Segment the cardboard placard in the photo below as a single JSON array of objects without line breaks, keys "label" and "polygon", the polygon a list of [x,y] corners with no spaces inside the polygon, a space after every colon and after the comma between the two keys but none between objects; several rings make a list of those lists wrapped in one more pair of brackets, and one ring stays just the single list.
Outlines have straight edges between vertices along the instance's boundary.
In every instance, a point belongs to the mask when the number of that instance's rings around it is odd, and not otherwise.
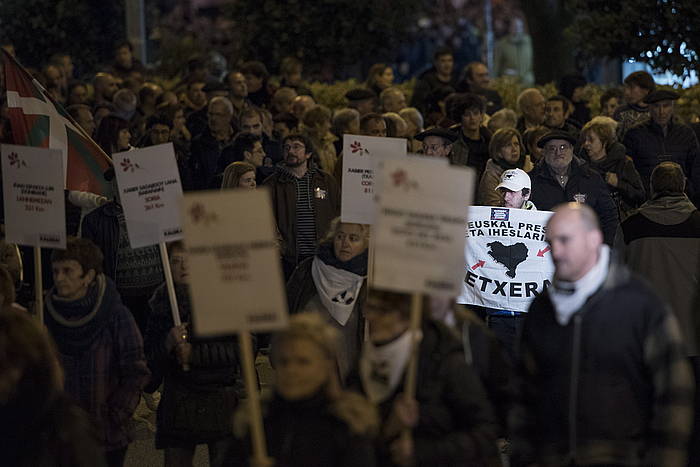
[{"label": "cardboard placard", "polygon": [[6,242],[42,248],[65,248],[66,242],[65,207],[63,169],[63,156],[61,150],[11,145],[2,145],[1,151],[6,238]]},{"label": "cardboard placard", "polygon": [[376,257],[374,282],[377,287],[404,292],[421,293],[456,297],[460,292],[464,268],[464,236],[466,208],[471,202],[476,173],[470,168],[447,166],[440,160],[433,162],[408,158],[403,160],[389,160],[382,162],[380,171],[381,187],[376,224]]},{"label": "cardboard placard", "polygon": [[189,268],[191,293],[193,304],[193,321],[195,332],[199,335],[229,334],[250,331],[270,331],[286,326],[287,320],[286,298],[269,192],[263,189],[257,190],[233,190],[189,193],[184,196],[182,214]]},{"label": "cardboard placard", "polygon": [[406,140],[402,138],[394,138],[352,135],[345,134],[343,138],[343,163],[341,213],[341,221],[349,223],[374,224],[376,210],[374,195],[374,186],[377,162],[384,159],[405,157],[407,152]]},{"label": "cardboard placard", "polygon": [[182,239],[180,204],[183,195],[178,168],[172,143],[158,145],[115,154],[113,156],[121,203],[124,211],[130,245],[134,249],[164,242],[168,242]]},{"label": "cardboard placard", "polygon": [[467,240],[465,250],[466,264],[461,293],[457,301],[464,304],[482,306],[502,310],[526,312],[534,298],[542,292],[546,286],[550,284],[554,273],[554,265],[551,259],[550,249],[545,238],[546,224],[553,213],[549,211],[539,211],[481,206],[469,207],[466,235]]}]

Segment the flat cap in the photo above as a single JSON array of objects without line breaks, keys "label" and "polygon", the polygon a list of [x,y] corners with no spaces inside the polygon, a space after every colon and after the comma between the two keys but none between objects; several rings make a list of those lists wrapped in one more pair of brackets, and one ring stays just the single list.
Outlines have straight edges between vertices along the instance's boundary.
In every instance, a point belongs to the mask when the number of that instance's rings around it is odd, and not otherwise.
[{"label": "flat cap", "polygon": [[679,94],[673,91],[662,89],[661,90],[657,90],[650,93],[643,99],[643,102],[647,104],[651,104],[659,102],[665,100],[676,100],[680,98]]},{"label": "flat cap", "polygon": [[377,97],[375,93],[369,89],[363,88],[355,88],[348,91],[345,95],[346,99],[350,101],[357,101],[375,98]]},{"label": "flat cap", "polygon": [[423,141],[427,137],[431,136],[435,136],[440,137],[447,140],[451,143],[454,143],[458,138],[457,133],[445,128],[436,127],[424,131],[416,135],[415,139],[419,141]]},{"label": "flat cap", "polygon": [[560,130],[553,130],[544,135],[538,140],[537,145],[538,147],[543,148],[548,141],[555,140],[564,140],[570,143],[570,144],[575,145],[577,142],[576,138],[568,132]]}]

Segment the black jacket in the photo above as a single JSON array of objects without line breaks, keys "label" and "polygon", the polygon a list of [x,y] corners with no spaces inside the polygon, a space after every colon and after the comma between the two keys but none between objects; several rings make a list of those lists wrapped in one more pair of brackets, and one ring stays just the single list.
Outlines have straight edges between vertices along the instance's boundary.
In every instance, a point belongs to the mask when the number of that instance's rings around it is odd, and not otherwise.
[{"label": "black jacket", "polygon": [[436,68],[431,68],[422,74],[418,79],[415,85],[413,95],[411,101],[411,106],[419,109],[423,115],[427,115],[429,104],[428,100],[432,92],[442,86],[450,86],[455,89],[458,87],[458,80],[454,72],[450,82],[444,82],[438,78]]},{"label": "black jacket", "polygon": [[[165,346],[166,337],[174,325],[167,290],[164,283],[153,295],[149,303],[151,308],[144,345],[147,359],[153,376],[148,390],[153,391],[164,381],[161,402],[158,407],[156,440],[157,448],[176,447],[183,443],[205,443],[223,439],[229,436],[231,415],[236,407],[241,391],[241,373],[238,355],[237,339],[233,337],[196,338],[191,331],[189,341],[192,346],[190,368],[185,372],[178,363],[174,353],[168,353]],[[192,323],[189,294],[185,286],[175,286],[181,322]]]},{"label": "black jacket", "polygon": [[584,162],[574,158],[571,163],[568,182],[564,188],[554,179],[547,164],[542,160],[530,173],[532,188],[531,200],[539,210],[550,210],[559,204],[578,201],[583,202],[591,207],[598,216],[604,236],[606,244],[612,245],[619,221],[616,207],[606,184],[601,177]]},{"label": "black jacket", "polygon": [[[591,168],[600,174],[604,181],[608,172],[616,174],[619,184],[615,187],[606,183],[617,206],[621,214],[627,214],[631,209],[639,207],[646,200],[646,193],[639,174],[635,168],[632,159],[625,155],[626,148],[620,143],[615,142],[611,147],[607,149],[607,155],[603,160],[597,161],[589,161]],[[621,215],[621,219],[627,217]]]},{"label": "black jacket", "polygon": [[691,371],[684,354],[680,333],[673,316],[653,291],[622,266],[613,261],[602,286],[575,312],[566,325],[560,325],[548,293],[540,294],[531,305],[521,333],[517,402],[511,416],[513,423],[513,467],[535,464],[545,467],[567,465],[683,466],[693,415],[693,383]]},{"label": "black jacket", "polygon": [[[456,335],[443,324],[432,320],[425,320],[422,327],[423,336],[419,349],[416,395],[420,414],[418,424],[413,431],[416,466],[442,466],[446,467],[490,465],[495,454],[495,442],[498,431],[498,423],[476,370],[467,364],[461,343]],[[393,439],[382,439],[377,446],[378,466],[392,466],[389,447]],[[382,419],[385,423],[391,412],[395,398],[404,391],[402,383],[390,398],[381,403],[379,408]],[[361,390],[362,384],[358,374],[348,380]]]},{"label": "black jacket", "polygon": [[[265,434],[268,445],[268,455],[275,460],[275,467],[374,467],[375,463],[371,440],[369,436],[354,432],[343,418],[337,414],[327,398],[320,393],[308,399],[289,402],[277,396],[266,406],[267,412],[264,417]],[[248,466],[251,453],[250,436],[236,438],[226,449],[225,465],[239,467]]]},{"label": "black jacket", "polygon": [[629,129],[624,138],[624,144],[627,149],[627,153],[631,156],[644,184],[645,189],[649,187],[649,182],[652,170],[661,162],[668,160],[678,163],[682,167],[686,177],[691,178],[691,171],[698,152],[698,142],[692,129],[688,126],[672,120],[669,124],[665,136],[662,127],[650,120],[645,123]]},{"label": "black jacket", "polygon": [[232,140],[222,145],[216,140],[207,127],[204,131],[192,139],[190,160],[192,183],[194,189],[198,190],[202,190],[214,188],[220,188],[216,184],[220,158],[227,158],[226,153],[232,150],[231,145]]}]

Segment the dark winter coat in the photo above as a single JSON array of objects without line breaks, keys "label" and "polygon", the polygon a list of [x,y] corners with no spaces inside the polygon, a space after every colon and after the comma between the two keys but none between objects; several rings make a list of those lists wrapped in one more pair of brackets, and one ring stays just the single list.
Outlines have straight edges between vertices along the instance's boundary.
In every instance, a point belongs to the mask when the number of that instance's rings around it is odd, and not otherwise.
[{"label": "dark winter coat", "polygon": [[584,202],[594,210],[598,216],[606,244],[612,245],[619,221],[616,207],[606,183],[588,164],[574,158],[570,166],[568,182],[564,188],[555,180],[544,160],[539,163],[529,174],[532,182],[532,193],[530,199],[540,211],[550,210],[560,204],[570,202]]},{"label": "dark winter coat", "polygon": [[661,162],[668,160],[678,163],[682,168],[686,176],[690,179],[693,165],[698,152],[698,142],[692,129],[686,125],[673,120],[669,123],[665,135],[661,126],[651,120],[628,130],[623,141],[628,153],[633,160],[636,168],[642,179],[645,189],[649,187],[649,182],[653,169]]},{"label": "dark winter coat", "polygon": [[[149,317],[146,339],[146,354],[155,379],[150,382],[151,390],[156,389],[162,377],[164,386],[157,414],[156,448],[161,448],[218,441],[229,436],[231,429],[231,418],[239,399],[241,372],[239,362],[237,341],[235,337],[195,338],[190,331],[189,341],[193,347],[188,371],[184,371],[177,361],[174,351],[168,353],[165,346],[167,336],[174,325],[167,290],[165,284],[158,288],[149,302],[152,311]],[[181,322],[192,324],[190,298],[186,286],[175,286]]]},{"label": "dark winter coat", "polygon": [[513,421],[513,466],[537,464],[544,467],[568,465],[609,465],[683,467],[693,416],[693,375],[684,354],[682,340],[677,322],[665,305],[649,287],[631,275],[627,269],[613,261],[603,284],[571,318],[567,325],[560,325],[548,292],[536,297],[527,314],[521,336],[517,401],[511,417]]},{"label": "dark winter coat", "polygon": [[606,183],[620,214],[620,218],[624,219],[632,209],[639,207],[646,200],[646,192],[639,174],[635,168],[634,164],[631,158],[625,155],[625,147],[620,143],[615,142],[608,148],[606,157],[599,161],[592,161],[588,158],[591,168],[599,174],[604,181],[606,180],[606,173],[613,173],[617,175],[618,183],[617,188]]},{"label": "dark winter coat", "polygon": [[198,135],[193,137],[191,144],[191,152],[190,157],[192,184],[194,189],[201,190],[219,188],[216,184],[220,157],[227,157],[224,153],[232,150],[231,146],[232,140],[227,142],[222,145],[211,133],[208,127]]},{"label": "dark winter coat", "polygon": [[[284,168],[278,167],[277,171],[265,181],[264,185],[270,189],[274,217],[284,245],[282,256],[284,260],[294,264],[298,264],[296,217],[296,207],[297,197],[295,176]],[[337,183],[331,175],[316,168],[309,168],[312,172],[312,179],[310,185],[309,201],[313,203],[317,242],[325,236],[332,220],[340,214],[340,194]]]},{"label": "dark winter coat", "polygon": [[[478,375],[474,368],[467,364],[460,340],[449,328],[437,321],[425,320],[422,327],[423,336],[419,348],[416,399],[419,405],[419,421],[413,432],[416,466],[436,466],[453,467],[490,465],[496,453],[495,442],[499,430],[495,415]],[[378,466],[392,466],[389,447],[393,439],[382,439],[377,446]],[[382,423],[387,421],[396,398],[404,390],[401,383],[395,393],[379,406]],[[358,374],[349,379],[359,390],[363,387]]]},{"label": "dark winter coat", "polygon": [[[309,399],[297,401],[287,401],[277,396],[267,405],[264,420],[265,434],[268,446],[268,455],[274,459],[276,467],[375,467],[375,460],[370,434],[353,428],[336,404],[332,404],[323,394],[319,393]],[[251,453],[250,437],[246,435],[236,438],[227,448],[225,465],[239,467],[248,466]],[[368,410],[364,407],[357,407],[358,403],[364,406],[369,405],[354,394],[356,400],[349,403],[356,406],[349,409],[359,414],[359,410]]]},{"label": "dark winter coat", "polygon": [[419,109],[423,115],[426,115],[429,105],[428,100],[432,92],[441,87],[446,86],[450,86],[456,90],[458,86],[458,77],[454,74],[449,82],[443,82],[438,77],[437,72],[433,67],[431,69],[423,73],[418,79],[415,85],[411,101],[411,106]]}]

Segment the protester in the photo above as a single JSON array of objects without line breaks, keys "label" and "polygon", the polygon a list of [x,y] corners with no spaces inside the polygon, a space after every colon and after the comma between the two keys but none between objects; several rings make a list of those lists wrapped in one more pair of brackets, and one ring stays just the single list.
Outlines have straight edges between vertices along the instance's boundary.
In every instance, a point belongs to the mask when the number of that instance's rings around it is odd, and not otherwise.
[{"label": "protester", "polygon": [[585,156],[590,163],[591,167],[601,175],[607,184],[619,213],[619,218],[623,220],[628,216],[630,211],[643,203],[646,197],[646,193],[640,177],[631,158],[625,155],[626,149],[622,144],[616,141],[616,132],[617,122],[607,117],[596,117],[585,125],[581,132],[584,141],[582,146]]},{"label": "protester", "polygon": [[647,96],[656,89],[656,85],[652,76],[647,71],[636,71],[628,75],[624,80],[623,92],[625,104],[620,106],[615,110],[613,118],[621,124],[618,127],[618,138],[623,142],[626,135],[627,130],[635,126],[648,122],[649,119],[648,106],[644,101]]},{"label": "protester", "polygon": [[416,139],[416,135],[424,131],[424,126],[423,117],[417,108],[412,107],[408,107],[401,110],[398,114],[407,122],[407,128],[405,137],[408,141],[408,148],[410,153],[415,153],[419,152],[422,146],[422,143]]},{"label": "protester", "polygon": [[103,118],[98,127],[95,140],[107,155],[132,150],[133,148],[130,143],[131,135],[129,128],[129,122],[123,118],[112,114]]},{"label": "protester", "polygon": [[192,465],[196,444],[207,444],[211,465],[223,465],[224,448],[230,436],[230,418],[240,399],[241,374],[236,337],[222,337],[206,338],[194,336],[192,332],[192,316],[190,294],[188,289],[189,281],[188,257],[182,242],[174,242],[167,245],[180,319],[183,324],[179,326],[174,325],[166,284],[162,284],[154,293],[149,302],[150,310],[145,344],[148,363],[153,375],[148,389],[154,390],[163,384],[161,400],[157,410],[156,429],[156,448],[165,450],[165,467]]},{"label": "protester", "polygon": [[506,170],[502,173],[499,185],[494,189],[500,193],[503,198],[503,206],[509,208],[532,210],[537,210],[536,206],[529,200],[531,193],[531,183],[530,178],[526,172],[518,168]]},{"label": "protester", "polygon": [[375,110],[377,96],[372,90],[361,88],[356,88],[346,92],[345,97],[348,102],[348,107],[357,110],[362,118],[366,114],[374,112]]},{"label": "protester", "polygon": [[229,150],[236,132],[233,127],[233,108],[230,101],[224,97],[216,97],[208,105],[208,124],[206,130],[193,138],[191,146],[191,159],[190,157],[193,188],[200,190],[214,187],[219,166],[219,161],[225,151]]},{"label": "protester", "polygon": [[223,177],[221,189],[231,189],[240,188],[255,189],[257,185],[256,178],[256,168],[254,165],[244,161],[236,161],[228,165],[223,172]]},{"label": "protester", "polygon": [[478,187],[476,201],[477,205],[490,206],[500,206],[503,202],[499,193],[496,189],[500,182],[504,170],[519,168],[527,172],[532,171],[533,165],[528,156],[524,154],[521,137],[517,130],[510,128],[497,131],[491,139],[489,146],[489,153],[491,157],[487,161],[485,169],[480,179]]},{"label": "protester", "polygon": [[46,294],[44,323],[55,341],[65,373],[65,388],[67,393],[92,416],[98,425],[98,433],[103,444],[107,463],[110,467],[123,465],[129,441],[127,426],[140,399],[140,393],[150,374],[144,357],[142,336],[130,312],[123,304],[112,280],[103,274],[102,252],[88,239],[69,238],[65,250],[54,250],[51,259],[55,286]]},{"label": "protester", "polygon": [[614,117],[615,112],[620,105],[623,98],[623,92],[617,88],[612,88],[607,90],[600,96],[599,100],[601,116],[604,116],[612,118]]},{"label": "protester", "polygon": [[336,151],[336,155],[340,155],[343,149],[343,135],[348,134],[352,134],[356,135],[360,133],[360,115],[357,110],[349,108],[344,108],[335,112],[333,116],[331,131],[336,138],[334,144]]},{"label": "protester", "polygon": [[390,88],[393,84],[394,78],[394,73],[392,68],[382,63],[376,63],[370,67],[365,85],[367,89],[371,90],[373,92],[378,96],[386,89]]},{"label": "protester", "polygon": [[0,317],[0,379],[0,444],[3,465],[18,467],[50,466],[99,467],[107,466],[97,433],[88,416],[63,390],[64,376],[54,344],[45,329],[25,312],[1,310]]},{"label": "protester", "polygon": [[546,233],[555,267],[554,281],[531,305],[522,330],[518,371],[520,380],[513,414],[513,466],[608,465],[686,466],[687,441],[692,426],[694,385],[689,364],[685,359],[681,335],[677,322],[666,306],[646,284],[633,277],[625,267],[617,263],[605,244],[595,212],[581,203],[570,203],[556,208],[547,225]]},{"label": "protester", "polygon": [[573,105],[570,100],[562,96],[552,96],[545,101],[545,114],[544,125],[552,130],[564,131],[569,133],[576,139],[578,139],[579,133],[579,128],[568,121],[568,118],[572,111]]},{"label": "protester", "polygon": [[543,125],[530,128],[523,133],[522,137],[524,145],[525,154],[529,155],[532,162],[536,165],[543,159],[543,149],[538,146],[537,144],[540,138],[551,131]]},{"label": "protester", "polygon": [[603,179],[588,164],[574,157],[573,146],[577,141],[568,133],[557,131],[551,131],[539,139],[537,145],[544,149],[544,162],[537,165],[530,173],[533,191],[531,200],[541,210],[551,210],[554,206],[567,202],[575,202],[588,205],[595,211],[598,216],[604,236],[604,240],[607,245],[612,245],[619,220],[609,189]]},{"label": "protester", "polygon": [[447,129],[439,128],[434,128],[421,132],[414,138],[422,143],[422,153],[428,157],[448,158],[451,164],[465,166],[467,161],[463,159],[458,160],[452,152],[453,146],[458,137],[456,133]]},{"label": "protester", "polygon": [[500,111],[503,107],[501,96],[498,92],[490,87],[491,82],[488,68],[482,62],[473,62],[465,66],[462,79],[458,85],[457,89],[461,92],[471,93],[482,97],[484,101],[484,113],[488,115],[492,115],[496,112]]},{"label": "protester", "polygon": [[277,167],[276,172],[265,181],[265,186],[269,187],[271,193],[273,212],[278,230],[285,246],[282,256],[285,278],[289,278],[295,267],[305,259],[314,254],[319,241],[328,229],[331,220],[338,215],[340,207],[340,195],[337,183],[331,175],[317,168],[312,160],[313,148],[309,140],[301,135],[290,135],[283,141],[284,163]]},{"label": "protester", "polygon": [[517,106],[521,115],[515,128],[522,134],[528,129],[544,124],[545,116],[545,99],[541,92],[535,88],[528,88],[521,92],[517,99]]},{"label": "protester", "polygon": [[271,101],[272,94],[268,84],[269,73],[266,66],[262,62],[256,61],[250,61],[245,63],[241,66],[240,71],[245,78],[248,95],[246,96],[254,106],[261,107],[267,107]]},{"label": "protester", "polygon": [[443,86],[449,86],[454,91],[458,85],[458,78],[454,72],[454,58],[453,53],[448,47],[442,47],[437,49],[433,55],[433,67],[421,75],[416,82],[410,106],[418,108],[424,116],[429,110],[429,102],[431,94],[437,89]]},{"label": "protester", "polygon": [[[291,317],[288,328],[276,334],[273,338],[271,349],[271,359],[276,375],[274,396],[266,405],[264,424],[268,452],[274,464],[292,467],[322,467],[333,466],[356,467],[372,467],[379,464],[375,463],[372,440],[378,430],[378,419],[375,407],[358,394],[340,390],[335,365],[336,360],[337,332],[320,315],[304,313]],[[237,466],[259,465],[251,458],[251,445],[247,410],[236,413],[234,424],[236,439],[227,449],[226,465]]]},{"label": "protester", "polygon": [[486,124],[487,127],[491,133],[495,133],[498,130],[502,128],[515,128],[517,124],[517,114],[512,110],[508,108],[504,108],[491,115]]},{"label": "protester", "polygon": [[366,292],[366,284],[369,235],[369,229],[367,225],[344,223],[337,217],[331,224],[328,234],[320,244],[315,255],[301,262],[287,282],[287,301],[290,313],[309,312],[320,313],[329,324],[338,330],[340,336],[337,353],[337,364],[341,382],[345,379],[357,361],[365,329],[362,309]]},{"label": "protester", "polygon": [[335,168],[337,158],[334,144],[335,140],[335,136],[330,132],[331,126],[331,111],[325,106],[316,105],[305,112],[302,122],[303,124],[301,132],[310,141],[314,148],[318,166],[324,171],[332,174]]},{"label": "protester", "polygon": [[626,133],[623,141],[644,184],[645,189],[648,189],[650,176],[653,169],[659,162],[670,161],[678,163],[682,168],[686,177],[700,177],[700,174],[692,174],[693,163],[700,152],[697,139],[694,133],[690,127],[680,122],[674,115],[675,102],[681,96],[673,91],[657,90],[648,94],[642,101],[648,106],[649,120],[629,129]]},{"label": "protester", "polygon": [[407,107],[405,95],[401,89],[397,87],[390,87],[383,90],[379,96],[380,98],[380,107],[383,112],[392,112],[397,113]]},{"label": "protester", "polygon": [[[377,464],[383,466],[434,465],[488,465],[496,456],[495,442],[498,430],[492,409],[476,371],[467,364],[459,341],[449,328],[443,324],[425,317],[420,327],[422,337],[418,349],[418,368],[415,398],[407,398],[404,380],[411,353],[412,333],[409,328],[410,316],[410,295],[371,289],[365,308],[365,316],[369,323],[369,339],[364,343],[355,384],[366,394],[370,401],[378,404],[382,423],[377,446]],[[403,430],[411,430],[411,437],[402,436]]]},{"label": "protester", "polygon": [[459,96],[448,112],[450,119],[459,122],[459,126],[454,129],[459,136],[452,147],[452,155],[455,160],[466,161],[466,165],[475,169],[479,179],[484,171],[489,155],[489,145],[492,135],[490,131],[483,125],[485,106],[484,100],[479,95],[466,93]]}]

